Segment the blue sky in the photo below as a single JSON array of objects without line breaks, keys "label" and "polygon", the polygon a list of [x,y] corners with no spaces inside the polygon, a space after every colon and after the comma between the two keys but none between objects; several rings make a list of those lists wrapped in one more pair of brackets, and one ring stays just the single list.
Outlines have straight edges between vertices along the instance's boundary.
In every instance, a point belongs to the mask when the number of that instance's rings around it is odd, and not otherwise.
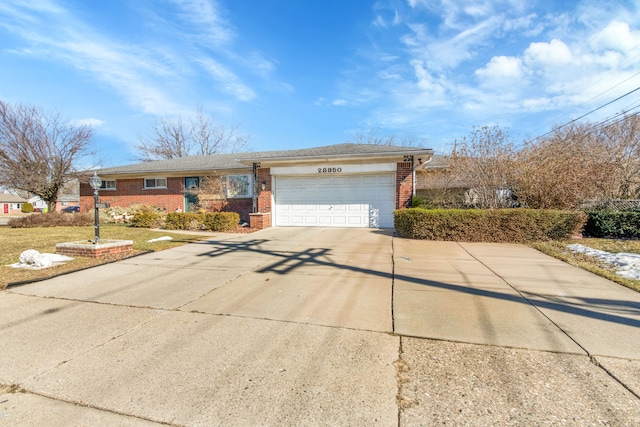
[{"label": "blue sky", "polygon": [[[415,0],[0,0],[0,100],[59,110],[73,122],[92,124],[102,167],[135,162],[134,146],[158,118],[193,114],[199,106],[226,127],[236,124],[250,137],[250,149],[258,151],[301,148],[346,142],[374,127],[381,134],[424,141],[425,146],[444,153],[476,126],[497,124],[510,130],[516,141],[533,138],[640,86],[640,1]],[[640,104],[639,91],[587,117],[594,122]]]}]

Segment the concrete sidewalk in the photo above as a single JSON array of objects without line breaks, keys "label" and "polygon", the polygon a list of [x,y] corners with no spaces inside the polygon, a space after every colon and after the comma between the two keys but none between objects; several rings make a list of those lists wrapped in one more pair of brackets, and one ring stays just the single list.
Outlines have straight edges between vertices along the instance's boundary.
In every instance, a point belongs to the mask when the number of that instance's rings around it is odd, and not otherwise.
[{"label": "concrete sidewalk", "polygon": [[415,241],[394,239],[395,279],[394,304],[395,332],[402,336],[402,359],[408,368],[400,390],[407,406],[401,413],[401,425],[453,424],[458,425],[493,425],[498,424],[551,425],[640,425],[640,294],[521,245]]},{"label": "concrete sidewalk", "polygon": [[[545,424],[589,424],[640,425],[640,295],[522,246],[413,241],[393,238],[390,231],[306,228],[273,228],[250,234],[224,236],[0,292],[0,425],[316,425]],[[2,392],[2,386],[15,385],[20,392]]]}]

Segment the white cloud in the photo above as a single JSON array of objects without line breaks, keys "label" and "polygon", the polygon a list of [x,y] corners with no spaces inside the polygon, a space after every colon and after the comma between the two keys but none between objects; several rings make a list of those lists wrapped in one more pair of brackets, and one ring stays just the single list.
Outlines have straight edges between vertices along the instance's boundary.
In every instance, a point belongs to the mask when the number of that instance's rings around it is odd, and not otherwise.
[{"label": "white cloud", "polygon": [[348,104],[348,102],[344,99],[336,99],[332,101],[332,105],[337,106],[344,106]]},{"label": "white cloud", "polygon": [[[10,10],[0,11],[8,14],[7,22],[14,22],[13,26],[5,26],[12,32],[20,35],[29,45],[28,50],[34,56],[63,63],[89,73],[101,81],[108,84],[121,94],[133,106],[142,109],[145,113],[163,114],[168,110],[174,109],[175,105],[166,94],[161,85],[154,83],[159,76],[174,76],[173,67],[165,63],[163,57],[150,57],[148,49],[140,49],[115,42],[101,36],[63,9],[48,1],[29,2],[29,8],[23,8],[17,16]],[[29,21],[22,20],[21,15],[30,12]]]},{"label": "white cloud", "polygon": [[195,27],[193,33],[206,42],[219,46],[230,42],[235,36],[235,31],[229,23],[223,18],[216,2],[212,0],[170,0],[183,10],[180,15],[185,21]]},{"label": "white cloud", "polygon": [[522,104],[524,108],[528,110],[535,111],[541,111],[547,109],[551,105],[550,98],[531,98],[529,99],[525,99]]},{"label": "white cloud", "polygon": [[[194,102],[185,96],[185,91],[179,89],[190,87],[189,80],[199,72],[198,64],[216,82],[211,86],[242,101],[250,101],[256,97],[255,92],[243,82],[229,66],[215,59],[193,60],[203,50],[197,45],[190,44],[189,38],[181,40],[182,45],[156,44],[150,45],[132,44],[128,41],[121,42],[99,33],[66,10],[47,0],[36,0],[22,3],[15,7],[6,7],[0,4],[0,17],[4,16],[8,19],[0,19],[11,33],[18,34],[30,45],[21,50],[22,54],[29,53],[49,61],[61,62],[91,75],[114,89],[132,106],[148,114],[165,115],[186,110],[181,104]],[[202,0],[171,0],[181,11],[180,16],[199,34],[197,43],[214,44],[220,49],[221,56],[226,54],[224,47],[235,35],[234,30],[221,16],[214,1]],[[230,63],[240,64],[254,74],[266,77],[274,70],[274,63],[266,59],[258,52],[254,51],[246,56],[235,52],[226,56]],[[177,36],[179,29],[168,26],[162,29],[170,32],[169,36]],[[281,91],[292,90],[285,84],[278,84]]]},{"label": "white cloud", "polygon": [[475,71],[475,74],[486,79],[493,80],[501,80],[505,79],[510,80],[516,78],[521,78],[523,75],[523,67],[522,60],[516,57],[498,56],[494,56],[486,66]]},{"label": "white cloud", "polygon": [[435,76],[426,69],[423,61],[417,60],[411,61],[415,77],[415,82],[405,85],[396,92],[403,100],[405,107],[411,106],[413,108],[422,108],[436,106],[440,106],[448,103],[447,97],[448,83],[439,76]]},{"label": "white cloud", "polygon": [[619,51],[628,54],[633,52],[640,53],[640,31],[631,31],[629,24],[625,22],[613,21],[600,31],[594,34],[590,39],[591,47],[597,50],[605,50],[609,49]]},{"label": "white cloud", "polygon": [[86,118],[82,119],[75,119],[70,121],[69,123],[70,125],[75,127],[75,126],[79,127],[80,126],[87,126],[93,128],[102,126],[102,125],[106,123],[102,120],[93,118]]},{"label": "white cloud", "polygon": [[540,42],[531,43],[524,53],[525,62],[531,66],[550,67],[569,64],[572,60],[572,53],[568,46],[563,42],[557,39],[553,39],[550,43]]},{"label": "white cloud", "polygon": [[478,47],[484,45],[486,41],[501,25],[501,16],[493,16],[450,34],[442,35],[433,35],[425,24],[408,24],[413,33],[403,36],[402,41],[411,51],[414,58],[427,61],[429,68],[436,69],[454,68],[476,56]]},{"label": "white cloud", "polygon": [[[547,7],[539,7],[523,0],[506,1],[406,0],[410,10],[403,15],[408,31],[399,35],[404,56],[392,57],[401,50],[388,49],[386,53],[392,60],[385,64],[376,60],[375,76],[384,100],[371,116],[379,121],[404,126],[423,124],[435,116],[448,120],[470,120],[476,124],[500,119],[502,123],[518,124],[538,113],[550,114],[549,125],[571,118],[601,103],[638,86],[638,76],[594,102],[595,97],[634,75],[640,63],[640,17],[628,6],[602,6],[592,2],[571,6],[555,5]],[[546,126],[545,121],[536,121],[538,127]]]},{"label": "white cloud", "polygon": [[256,96],[252,89],[247,86],[241,81],[239,77],[229,70],[223,65],[216,61],[210,58],[202,58],[198,61],[209,74],[212,77],[222,85],[221,90],[230,94],[239,100],[244,101],[248,101],[253,100]]},{"label": "white cloud", "polygon": [[503,31],[508,32],[517,32],[524,36],[529,37],[539,36],[544,30],[544,24],[540,17],[536,13],[532,13],[525,16],[505,19],[502,26]]}]

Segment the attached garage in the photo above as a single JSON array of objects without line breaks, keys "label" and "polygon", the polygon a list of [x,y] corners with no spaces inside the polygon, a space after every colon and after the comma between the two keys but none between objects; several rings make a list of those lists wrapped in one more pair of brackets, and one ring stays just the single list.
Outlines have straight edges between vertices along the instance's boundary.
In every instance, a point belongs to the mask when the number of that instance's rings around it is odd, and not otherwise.
[{"label": "attached garage", "polygon": [[[393,228],[393,214],[396,204],[395,164],[384,163],[369,165],[334,165],[329,167],[316,165],[303,167],[272,167],[274,207],[274,225],[283,226]],[[315,175],[304,174],[315,171]]]},{"label": "attached garage", "polygon": [[[394,228],[394,210],[409,207],[414,194],[416,173],[433,158],[433,150],[423,148],[344,143],[335,145],[287,150],[193,156],[109,168],[98,171],[102,179],[114,183],[107,189],[101,190],[101,198],[110,205],[125,208],[133,204],[143,204],[157,206],[168,211],[181,210],[220,210],[238,212],[241,222],[248,222],[251,228],[258,229],[274,226],[388,228]],[[93,190],[84,182],[80,188],[82,210],[89,210],[93,201]],[[156,184],[152,189],[147,186],[149,182]]]}]

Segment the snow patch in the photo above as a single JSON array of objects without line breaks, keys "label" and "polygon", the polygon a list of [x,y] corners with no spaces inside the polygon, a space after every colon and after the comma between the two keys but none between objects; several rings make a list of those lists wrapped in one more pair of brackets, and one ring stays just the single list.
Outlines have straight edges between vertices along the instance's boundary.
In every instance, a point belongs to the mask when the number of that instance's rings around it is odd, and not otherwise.
[{"label": "snow patch", "polygon": [[150,243],[160,241],[169,241],[174,239],[170,236],[164,236],[162,237],[161,237],[153,239],[147,241],[147,243]]},{"label": "snow patch", "polygon": [[18,263],[12,264],[9,267],[18,268],[41,269],[50,267],[56,264],[60,264],[74,259],[67,256],[57,254],[43,253],[38,252],[37,250],[30,249],[21,253]]},{"label": "snow patch", "polygon": [[587,247],[579,244],[572,244],[567,246],[568,249],[574,252],[580,253],[597,258],[604,262],[614,266],[617,274],[622,277],[634,280],[640,280],[640,254],[628,253],[612,253]]}]

